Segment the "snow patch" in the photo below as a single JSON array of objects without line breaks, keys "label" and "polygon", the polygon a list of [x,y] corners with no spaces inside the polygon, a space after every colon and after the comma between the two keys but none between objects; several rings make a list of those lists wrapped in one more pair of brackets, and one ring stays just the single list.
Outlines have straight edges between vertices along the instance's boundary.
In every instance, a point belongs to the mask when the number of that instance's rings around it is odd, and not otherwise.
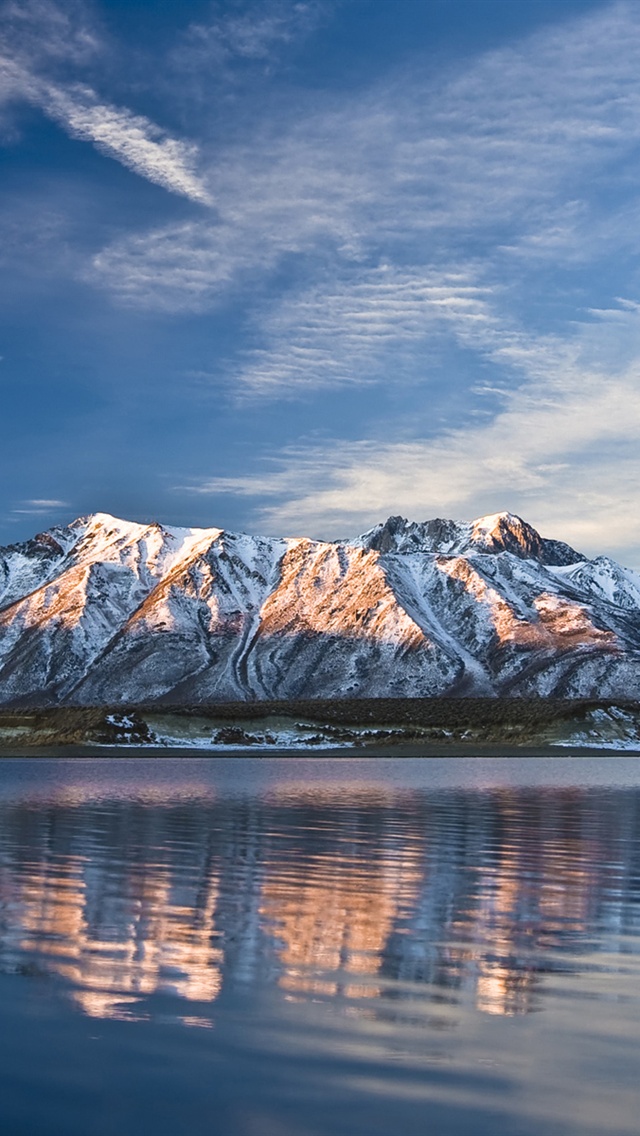
[{"label": "snow patch", "polygon": [[598,708],[587,713],[587,720],[584,728],[575,728],[564,738],[551,741],[552,745],[560,747],[595,748],[605,751],[640,752],[640,723],[636,714],[620,707],[613,706],[606,709]]}]

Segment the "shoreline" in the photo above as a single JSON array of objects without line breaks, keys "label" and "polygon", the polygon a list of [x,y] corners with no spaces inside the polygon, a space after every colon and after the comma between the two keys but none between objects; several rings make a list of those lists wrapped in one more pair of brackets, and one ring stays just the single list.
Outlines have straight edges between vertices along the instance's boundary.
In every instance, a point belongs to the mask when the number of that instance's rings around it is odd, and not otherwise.
[{"label": "shoreline", "polygon": [[176,707],[159,704],[112,707],[0,707],[0,755],[88,754],[105,756],[125,751],[134,756],[210,756],[307,754],[311,756],[439,756],[468,755],[497,749],[524,756],[538,753],[559,758],[565,753],[640,753],[640,703],[629,701],[514,699],[410,699],[356,699],[239,702]]},{"label": "shoreline", "polygon": [[405,759],[486,758],[524,759],[565,758],[605,759],[640,758],[640,742],[636,749],[561,744],[515,744],[508,741],[485,743],[455,741],[439,742],[398,742],[390,745],[343,746],[317,748],[303,747],[254,746],[245,748],[219,747],[84,744],[65,744],[0,747],[0,760],[37,759],[91,760],[100,759],[198,759],[203,758],[241,760],[248,758],[263,760],[289,758],[293,759],[326,760],[401,758]]}]

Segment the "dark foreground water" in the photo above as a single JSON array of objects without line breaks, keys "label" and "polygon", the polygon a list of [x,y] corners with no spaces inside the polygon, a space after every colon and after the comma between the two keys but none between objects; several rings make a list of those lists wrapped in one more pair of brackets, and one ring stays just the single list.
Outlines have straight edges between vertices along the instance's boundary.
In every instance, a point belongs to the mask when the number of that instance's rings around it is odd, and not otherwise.
[{"label": "dark foreground water", "polygon": [[640,757],[598,759],[203,759],[3,760],[0,766],[0,1129],[9,1136],[202,1136],[540,1136],[637,1135],[640,1125]]}]

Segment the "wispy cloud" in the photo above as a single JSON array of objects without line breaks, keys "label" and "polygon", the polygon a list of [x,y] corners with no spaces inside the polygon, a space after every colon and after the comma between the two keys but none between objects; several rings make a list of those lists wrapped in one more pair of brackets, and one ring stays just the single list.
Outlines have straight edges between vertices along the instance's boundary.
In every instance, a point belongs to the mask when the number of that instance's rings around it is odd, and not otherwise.
[{"label": "wispy cloud", "polygon": [[144,116],[102,100],[90,86],[64,80],[60,75],[60,66],[82,65],[100,52],[99,36],[87,26],[84,6],[72,3],[64,4],[33,0],[22,7],[10,2],[4,9],[4,33],[0,39],[0,99],[7,101],[25,100],[37,106],[73,137],[91,142],[102,152],[148,180],[170,191],[204,204],[211,204],[210,194],[198,168],[201,161],[197,144],[175,138]]},{"label": "wispy cloud", "polygon": [[391,365],[396,376],[408,366],[412,371],[416,347],[434,336],[441,327],[467,329],[488,323],[485,292],[467,272],[402,270],[387,264],[372,270],[352,270],[346,279],[315,287],[271,307],[259,322],[264,345],[248,353],[234,377],[239,387],[264,395],[293,393],[335,385],[373,382]]},{"label": "wispy cloud", "polygon": [[188,221],[180,224],[160,227],[149,233],[122,237],[97,254],[86,271],[87,280],[105,286],[121,302],[128,306],[176,312],[204,310],[231,288],[241,286],[245,276],[274,268],[281,250],[275,241],[265,242],[260,231],[256,231],[256,242],[249,247],[244,242],[239,248],[233,227],[224,221],[207,223]]},{"label": "wispy cloud", "polygon": [[[416,519],[445,514],[466,518],[505,508],[522,513],[548,534],[568,539],[594,553],[607,547],[635,560],[640,559],[640,524],[637,513],[637,488],[640,472],[637,438],[640,430],[640,316],[636,307],[624,307],[602,316],[610,351],[592,340],[592,328],[587,324],[570,340],[546,340],[539,352],[533,339],[520,358],[528,379],[515,390],[503,392],[505,407],[489,422],[463,429],[449,429],[439,437],[397,441],[384,437],[293,447],[250,477],[204,479],[189,486],[195,494],[236,494],[256,499],[255,525],[273,532],[302,532],[332,537],[360,532],[387,514],[401,512]],[[615,338],[621,332],[637,346],[630,364],[620,368]]]},{"label": "wispy cloud", "polygon": [[[520,48],[496,51],[470,68],[463,78],[427,79],[417,71],[335,101],[307,101],[281,115],[278,130],[258,118],[254,130],[242,127],[243,141],[221,145],[206,175],[217,206],[215,224],[205,219],[191,227],[162,228],[119,240],[96,259],[95,278],[127,303],[151,307],[200,310],[219,301],[230,284],[246,286],[247,266],[253,265],[253,282],[257,287],[289,257],[307,258],[303,265],[311,286],[334,270],[339,281],[345,265],[388,263],[418,271],[431,263],[447,271],[471,241],[500,274],[516,276],[512,255],[542,259],[584,252],[583,237],[603,220],[597,194],[589,190],[589,178],[605,176],[610,164],[633,154],[640,138],[640,84],[637,77],[637,55],[640,48],[640,18],[634,6],[617,5],[563,28],[535,35]],[[272,335],[273,316],[269,312],[267,334]]]},{"label": "wispy cloud", "polygon": [[274,531],[304,531],[335,535],[363,528],[388,512],[475,514],[507,506],[523,513],[546,530],[595,549],[640,547],[640,528],[630,487],[640,474],[636,440],[640,426],[640,322],[633,302],[607,301],[602,311],[574,296],[564,326],[552,334],[531,313],[562,292],[546,269],[608,263],[638,247],[637,147],[640,140],[640,14],[635,4],[618,3],[537,33],[523,43],[488,54],[461,73],[426,78],[417,70],[321,105],[301,102],[273,131],[261,121],[238,142],[222,147],[209,172],[217,219],[137,233],[104,249],[94,263],[94,278],[129,305],[200,311],[227,299],[232,288],[245,295],[249,341],[228,373],[228,383],[243,391],[278,397],[343,384],[391,381],[388,375],[424,373],[429,344],[441,335],[468,349],[486,386],[500,385],[501,401],[490,420],[464,427],[453,421],[440,436],[391,439],[386,424],[368,438],[289,448],[280,459],[269,452],[256,476],[206,479],[192,485],[194,493],[237,493],[257,500],[255,522]]},{"label": "wispy cloud", "polygon": [[208,62],[220,65],[235,57],[246,60],[271,61],[275,49],[305,37],[315,28],[329,5],[318,0],[303,0],[293,3],[285,3],[281,0],[265,0],[260,6],[246,4],[230,10],[218,4],[212,5],[210,17],[207,21],[190,24],[174,56],[193,67],[194,63]]},{"label": "wispy cloud", "polygon": [[67,501],[56,499],[30,499],[22,501],[17,506],[13,508],[12,512],[15,517],[26,516],[45,516],[54,515],[64,509],[69,509],[70,505]]},{"label": "wispy cloud", "polygon": [[[243,478],[204,479],[191,485],[194,493],[230,492],[257,500],[255,523],[275,531],[307,531],[334,535],[360,530],[387,512],[473,514],[507,506],[521,512],[548,531],[592,548],[640,545],[633,485],[638,476],[640,325],[637,308],[639,244],[640,8],[633,2],[604,5],[460,66],[459,60],[438,71],[407,63],[400,75],[333,93],[299,88],[296,99],[238,107],[233,69],[267,73],[281,50],[305,35],[326,9],[315,2],[222,5],[187,31],[167,62],[172,77],[194,68],[203,84],[184,140],[129,107],[136,103],[81,70],[101,49],[101,36],[80,5],[34,2],[6,6],[13,37],[6,38],[0,92],[37,104],[72,136],[85,139],[141,176],[196,203],[216,206],[170,224],[159,215],[145,227],[122,227],[84,268],[84,278],[127,307],[195,314],[229,304],[246,335],[225,371],[230,390],[274,398],[411,377],[428,413],[427,371],[431,345],[442,341],[466,350],[470,387],[501,390],[490,418],[462,426],[460,415],[440,435],[426,438],[416,394],[414,434],[402,437],[382,422],[366,436],[265,453],[264,468]],[[201,366],[218,381],[222,366],[214,344]],[[214,84],[225,111],[210,111]]]},{"label": "wispy cloud", "polygon": [[217,164],[207,169],[207,178],[216,207],[214,215],[201,220],[162,226],[116,239],[96,256],[89,279],[106,288],[128,306],[174,311],[202,311],[228,299],[230,289],[260,290],[285,261],[308,262],[312,273],[320,267],[359,257],[361,246],[353,212],[353,202],[367,192],[367,175],[338,169],[331,175],[317,166],[318,154],[313,138],[280,139],[288,155],[280,160],[269,150],[278,151],[278,143],[261,139],[220,152]]},{"label": "wispy cloud", "polygon": [[2,19],[2,30],[1,41],[4,49],[23,64],[30,62],[40,69],[46,66],[51,67],[57,63],[83,65],[94,61],[101,53],[103,32],[96,21],[95,12],[82,0],[6,0],[1,9]]},{"label": "wispy cloud", "polygon": [[0,6],[0,103],[24,100],[35,102],[46,97],[46,83],[54,84],[71,69],[78,69],[95,62],[101,53],[100,33],[88,14],[87,6],[74,0],[19,0],[8,0]]},{"label": "wispy cloud", "polygon": [[99,150],[120,162],[135,173],[168,190],[204,204],[212,204],[211,196],[202,177],[198,174],[199,152],[197,145],[173,138],[146,117],[134,114],[129,109],[101,103],[92,89],[75,86],[61,89],[49,85],[37,100],[44,112],[64,127],[72,137],[92,142]]}]

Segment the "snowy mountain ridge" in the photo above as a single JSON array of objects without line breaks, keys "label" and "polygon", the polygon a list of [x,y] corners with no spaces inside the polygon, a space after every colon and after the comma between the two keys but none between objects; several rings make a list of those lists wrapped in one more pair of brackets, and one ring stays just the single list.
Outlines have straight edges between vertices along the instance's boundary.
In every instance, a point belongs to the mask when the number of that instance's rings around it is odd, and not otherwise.
[{"label": "snowy mountain ridge", "polygon": [[589,560],[562,542],[544,538],[522,519],[505,512],[466,522],[438,519],[416,523],[394,516],[356,539],[332,542],[248,536],[215,528],[178,528],[129,522],[99,512],[0,550],[0,705],[165,703],[192,704],[231,700],[338,697],[427,697],[450,695],[640,698],[640,575],[603,556]]}]

